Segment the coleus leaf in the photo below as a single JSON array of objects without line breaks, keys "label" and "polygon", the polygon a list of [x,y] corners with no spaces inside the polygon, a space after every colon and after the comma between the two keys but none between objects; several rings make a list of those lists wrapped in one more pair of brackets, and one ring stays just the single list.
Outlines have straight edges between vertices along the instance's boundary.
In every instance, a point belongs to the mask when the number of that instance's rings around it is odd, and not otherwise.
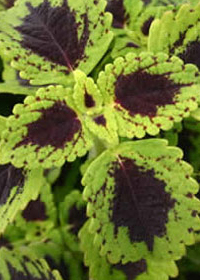
[{"label": "coleus leaf", "polygon": [[74,101],[77,107],[82,114],[84,114],[84,121],[89,130],[95,135],[100,138],[113,145],[113,144],[118,143],[117,126],[115,121],[112,117],[112,115],[105,105],[103,107],[103,98],[97,86],[94,82],[92,78],[88,77],[81,71],[78,70],[74,72],[75,82],[73,93]]},{"label": "coleus leaf", "polygon": [[121,261],[122,263],[135,262],[139,260],[154,257],[158,260],[175,260],[181,257],[185,251],[185,244],[189,245],[194,243],[194,231],[200,228],[200,222],[197,214],[200,210],[200,202],[193,196],[198,190],[198,183],[190,177],[192,170],[191,166],[182,160],[182,153],[180,149],[166,146],[166,140],[160,139],[150,139],[148,140],[140,140],[133,142],[124,142],[118,146],[101,154],[88,168],[83,178],[82,182],[85,187],[83,194],[88,203],[87,208],[87,214],[90,218],[89,231],[94,234],[94,244],[98,247],[101,256],[107,256],[109,261],[115,264]]},{"label": "coleus leaf", "polygon": [[89,229],[90,225],[90,219],[84,225],[80,231],[79,234],[81,244],[81,248],[84,253],[84,257],[85,265],[89,267],[89,275],[91,279],[100,280],[105,280],[103,279],[112,280],[149,280],[167,280],[168,276],[175,277],[177,276],[177,267],[173,261],[166,261],[156,260],[156,261],[152,258],[142,259],[138,261],[125,263],[120,262],[116,264],[111,264],[105,256],[100,256],[99,252],[98,247],[94,245],[94,235],[90,233]]},{"label": "coleus leaf", "polygon": [[[200,32],[200,3],[195,8],[188,4],[186,4],[181,6],[177,13],[172,12],[165,13],[161,19],[157,19],[152,25],[150,34],[149,35],[148,47],[149,51],[157,52],[162,51],[167,53],[171,55],[175,55],[179,57],[186,63],[190,63],[195,64],[198,68],[200,70]],[[185,20],[187,17],[187,21]]]},{"label": "coleus leaf", "polygon": [[112,111],[117,121],[118,129],[118,134],[123,137],[127,137],[131,138],[135,136],[139,138],[143,138],[146,132],[151,135],[157,135],[160,129],[167,130],[171,128],[174,122],[179,122],[185,117],[189,116],[190,112],[196,109],[199,99],[200,88],[198,82],[198,77],[196,77],[198,70],[195,66],[183,63],[179,58],[174,56],[170,58],[164,53],[155,54],[144,52],[139,55],[132,53],[127,54],[125,58],[120,57],[115,60],[113,64],[107,65],[104,72],[101,72],[97,81],[100,90],[103,96],[106,107]]},{"label": "coleus leaf", "polygon": [[70,89],[59,86],[49,86],[51,87],[39,89],[35,97],[30,96],[25,99],[24,104],[18,104],[13,108],[14,115],[9,117],[7,123],[7,130],[4,131],[2,135],[1,146],[1,157],[0,161],[6,163],[10,161],[16,166],[20,167],[28,164],[30,167],[41,166],[45,168],[50,168],[54,166],[58,167],[63,165],[66,160],[73,161],[78,156],[83,156],[90,148],[92,144],[92,137],[83,123],[82,117],[76,110],[71,97],[71,93]]},{"label": "coleus leaf", "polygon": [[70,194],[66,196],[64,202],[61,202],[59,206],[59,218],[63,235],[63,237],[68,248],[73,251],[79,251],[78,232],[85,222],[87,218],[86,215],[86,203],[85,203],[82,198],[82,194],[77,190],[73,190]]},{"label": "coleus leaf", "polygon": [[0,253],[0,279],[3,280],[27,280],[25,279],[34,280],[62,280],[62,279],[58,271],[51,271],[51,270],[44,259],[36,259],[34,255],[35,254],[26,255],[17,250],[15,251],[11,251],[4,248],[1,248]]},{"label": "coleus leaf", "polygon": [[12,61],[12,66],[19,71],[22,79],[29,80],[31,84],[41,85],[58,83],[61,84],[69,84],[73,77],[71,73],[74,69],[78,68],[82,70],[87,74],[91,71],[105,53],[112,39],[112,34],[109,30],[111,23],[111,15],[104,12],[106,2],[103,0],[92,1],[94,0],[85,1],[61,0],[57,1],[53,0],[28,0],[22,0],[14,7],[1,15],[0,39],[2,52],[7,58]]},{"label": "coleus leaf", "polygon": [[4,232],[7,225],[12,222],[19,210],[24,209],[28,203],[32,199],[36,199],[39,193],[41,187],[43,187],[45,183],[45,180],[43,176],[43,169],[36,169],[28,170],[21,168],[17,168],[10,163],[7,164],[0,165],[0,219],[0,233]]},{"label": "coleus leaf", "polygon": [[9,225],[10,228],[9,231],[14,231],[16,227],[22,232],[26,241],[31,241],[36,237],[42,235],[46,236],[48,232],[52,230],[56,223],[57,214],[57,210],[54,204],[52,190],[51,192],[51,187],[49,184],[45,184],[41,188],[39,196],[35,200],[31,200],[23,210],[18,213],[14,220],[14,224]]}]

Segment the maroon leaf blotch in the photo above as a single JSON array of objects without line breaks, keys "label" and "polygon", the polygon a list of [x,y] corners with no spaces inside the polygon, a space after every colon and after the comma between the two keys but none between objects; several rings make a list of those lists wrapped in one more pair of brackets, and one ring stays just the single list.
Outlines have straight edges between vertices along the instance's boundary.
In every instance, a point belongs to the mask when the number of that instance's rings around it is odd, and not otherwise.
[{"label": "maroon leaf blotch", "polygon": [[151,74],[141,71],[136,72],[128,75],[120,75],[117,80],[115,84],[115,90],[116,102],[129,111],[130,115],[139,114],[145,116],[147,115],[151,117],[155,116],[157,111],[157,106],[164,106],[168,104],[174,104],[173,99],[176,93],[178,93],[182,85],[176,84],[172,81],[167,78],[163,75],[155,74]]},{"label": "maroon leaf blotch", "polygon": [[128,263],[124,265],[120,263],[113,266],[114,268],[122,271],[126,276],[126,280],[133,280],[139,275],[147,271],[147,265],[145,260],[143,259],[139,260],[141,261],[133,262],[128,262]]},{"label": "maroon leaf blotch", "polygon": [[0,165],[0,205],[5,204],[10,194],[13,187],[18,187],[18,192],[24,185],[25,177],[23,169],[20,169],[15,167],[11,164],[8,164],[4,165]]},{"label": "maroon leaf blotch", "polygon": [[123,28],[124,25],[128,18],[128,15],[127,17],[126,12],[123,4],[123,0],[109,0],[106,9],[106,11],[110,12],[113,16],[113,21],[112,26],[115,28]]},{"label": "maroon leaf blotch", "polygon": [[71,233],[77,235],[81,227],[82,227],[85,222],[87,218],[86,215],[86,206],[80,207],[82,208],[78,208],[76,207],[78,206],[74,205],[70,208],[69,212],[68,223],[72,226],[70,230]]},{"label": "maroon leaf blotch", "polygon": [[87,91],[85,91],[85,96],[84,94],[85,102],[85,106],[89,108],[94,107],[95,106],[95,102],[93,98],[90,94],[87,93]]},{"label": "maroon leaf blotch", "polygon": [[99,116],[95,118],[94,119],[95,122],[99,125],[106,126],[106,120],[104,116],[102,115]]},{"label": "maroon leaf blotch", "polygon": [[113,176],[115,181],[114,198],[112,210],[112,221],[115,227],[115,235],[118,231],[118,227],[128,227],[129,235],[132,242],[140,242],[144,241],[151,252],[153,250],[154,240],[154,236],[163,237],[166,233],[166,224],[168,221],[168,213],[170,209],[174,207],[175,201],[165,190],[166,183],[163,181],[156,178],[154,170],[144,170],[144,168],[137,166],[134,160],[123,158],[121,158],[119,163],[114,163],[113,170]]},{"label": "maroon leaf blotch", "polygon": [[80,60],[84,58],[84,52],[89,36],[89,23],[87,14],[82,14],[83,26],[82,34],[79,38],[78,33],[79,24],[76,21],[75,12],[71,11],[66,0],[64,0],[62,6],[52,7],[48,1],[49,0],[44,0],[38,7],[34,7],[28,2],[27,4],[30,14],[25,17],[21,26],[15,28],[21,33],[22,37],[21,45],[25,48],[30,49],[35,53],[54,63],[68,67],[68,70],[71,71],[78,66]]},{"label": "maroon leaf blotch", "polygon": [[188,44],[185,51],[181,54],[179,54],[179,56],[184,62],[185,63],[190,63],[195,64],[198,68],[200,71],[200,42],[195,41]]},{"label": "maroon leaf blotch", "polygon": [[73,138],[76,133],[81,129],[81,124],[75,112],[64,103],[65,102],[57,101],[52,107],[45,109],[39,110],[42,114],[40,118],[36,121],[27,125],[28,133],[22,141],[18,143],[15,147],[16,148],[22,145],[26,145],[30,144],[33,145],[37,145],[40,147],[44,147],[48,145],[54,146],[56,148],[62,148],[65,146],[66,142],[70,142]]},{"label": "maroon leaf blotch", "polygon": [[47,219],[49,217],[46,214],[46,208],[45,203],[40,200],[40,198],[38,198],[38,199],[34,201],[30,201],[29,203],[22,213],[23,218],[27,221],[43,221]]},{"label": "maroon leaf blotch", "polygon": [[152,23],[154,19],[155,18],[151,16],[151,17],[144,22],[142,27],[141,30],[144,35],[147,36],[149,35],[149,31]]}]

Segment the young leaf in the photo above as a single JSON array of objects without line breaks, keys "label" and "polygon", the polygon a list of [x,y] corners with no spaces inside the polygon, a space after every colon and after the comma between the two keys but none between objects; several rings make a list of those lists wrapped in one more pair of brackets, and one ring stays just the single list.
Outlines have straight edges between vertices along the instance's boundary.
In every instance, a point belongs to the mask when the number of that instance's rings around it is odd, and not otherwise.
[{"label": "young leaf", "polygon": [[97,86],[94,82],[92,78],[88,77],[81,71],[77,70],[74,74],[76,83],[75,83],[73,95],[75,103],[78,109],[81,113],[85,115],[84,117],[84,121],[89,130],[95,135],[101,139],[105,140],[113,145],[118,142],[117,128],[116,123],[112,116],[110,112],[106,107],[102,106],[103,99],[101,94]]},{"label": "young leaf", "polygon": [[70,193],[70,194],[66,196],[64,202],[60,203],[59,208],[59,216],[61,227],[61,228],[65,242],[66,243],[68,248],[73,251],[79,251],[79,244],[77,236],[80,229],[83,225],[87,219],[86,214],[86,203],[82,200],[82,195],[79,191],[75,190]]},{"label": "young leaf", "polygon": [[190,63],[195,64],[198,68],[200,70],[200,32],[200,4],[193,8],[190,4],[186,4],[181,6],[177,13],[169,12],[164,14],[162,18],[156,21],[152,24],[151,31],[149,36],[148,47],[149,51],[157,52],[162,51],[167,53],[171,55],[175,55],[179,57],[186,63]]},{"label": "young leaf", "polygon": [[19,71],[22,79],[29,80],[31,84],[40,85],[60,83],[66,85],[72,81],[73,77],[70,73],[77,68],[82,70],[87,74],[94,68],[106,51],[112,39],[112,34],[109,30],[111,23],[111,15],[104,12],[106,2],[103,0],[87,0],[82,1],[64,0],[55,1],[53,0],[22,0],[17,2],[18,5],[4,13],[1,14],[0,40],[1,44],[1,51],[8,59],[12,61],[12,66]]},{"label": "young leaf", "polygon": [[114,114],[117,121],[119,136],[131,138],[135,136],[139,138],[143,138],[146,132],[151,135],[157,135],[160,129],[169,130],[172,126],[174,122],[179,122],[185,117],[189,116],[190,112],[196,109],[199,99],[200,87],[196,76],[197,72],[197,68],[192,65],[184,65],[182,61],[177,57],[169,58],[165,53],[159,53],[154,55],[145,51],[138,56],[130,52],[125,58],[117,58],[114,63],[106,66],[105,71],[100,73],[97,83],[102,94],[107,108]]},{"label": "young leaf", "polygon": [[103,279],[112,280],[158,280],[167,280],[169,276],[176,277],[178,273],[176,266],[173,261],[164,261],[156,260],[156,261],[152,258],[142,259],[138,261],[125,263],[120,262],[116,264],[109,263],[106,257],[100,256],[98,248],[94,244],[94,237],[89,231],[90,224],[90,220],[88,220],[80,231],[79,235],[81,242],[81,248],[84,253],[84,257],[85,265],[89,267],[89,275],[91,279],[100,280],[105,280]]},{"label": "young leaf", "polygon": [[33,254],[27,255],[24,254],[19,251],[11,251],[4,248],[1,248],[0,253],[0,279],[3,280],[19,280],[17,279],[24,280],[28,279],[31,280],[62,280],[62,279],[58,271],[51,271],[51,270],[44,259],[36,259]]},{"label": "young leaf", "polygon": [[30,200],[36,199],[39,193],[41,187],[43,187],[46,182],[43,176],[43,169],[33,169],[30,171],[21,168],[17,168],[9,163],[10,164],[0,165],[0,215],[0,234],[4,231],[7,225],[12,222],[19,210],[24,209]]},{"label": "young leaf", "polygon": [[89,231],[94,234],[94,244],[99,248],[101,256],[107,256],[109,261],[115,264],[121,261],[123,263],[140,261],[139,260],[153,257],[157,260],[175,260],[181,257],[185,251],[185,244],[189,245],[194,243],[194,231],[200,228],[200,224],[198,213],[200,210],[200,202],[193,196],[198,190],[198,183],[190,177],[192,170],[191,166],[182,160],[182,153],[180,149],[166,146],[166,140],[156,139],[151,139],[132,142],[124,142],[118,146],[101,154],[88,168],[83,178],[82,182],[85,187],[83,194],[88,203],[87,208],[87,214],[90,218],[90,222]]},{"label": "young leaf", "polygon": [[10,161],[17,167],[28,165],[32,167],[37,166],[41,166],[45,168],[50,168],[54,166],[58,167],[63,165],[66,160],[73,161],[78,156],[82,156],[88,151],[92,144],[91,136],[82,121],[82,116],[77,113],[72,101],[70,89],[64,88],[61,86],[51,86],[47,88],[42,88],[37,92],[35,97],[30,96],[25,99],[24,104],[19,104],[14,107],[14,115],[8,118],[7,128],[2,135],[1,146],[1,162],[6,163]]}]

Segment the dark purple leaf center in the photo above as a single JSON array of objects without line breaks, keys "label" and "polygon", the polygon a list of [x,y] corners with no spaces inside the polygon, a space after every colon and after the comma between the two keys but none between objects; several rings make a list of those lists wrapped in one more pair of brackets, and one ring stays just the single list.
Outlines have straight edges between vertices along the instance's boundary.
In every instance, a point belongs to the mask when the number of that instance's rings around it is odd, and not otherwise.
[{"label": "dark purple leaf center", "polygon": [[123,27],[125,23],[128,18],[128,15],[127,17],[126,12],[123,4],[123,0],[109,0],[106,9],[106,11],[110,12],[113,16],[113,22],[112,26],[115,28],[123,28]]},{"label": "dark purple leaf center", "polygon": [[174,99],[175,94],[179,92],[181,85],[176,84],[172,81],[167,78],[163,75],[145,73],[147,72],[137,71],[139,72],[132,73],[128,75],[120,75],[117,79],[115,85],[115,89],[116,103],[118,103],[123,107],[128,110],[131,115],[139,114],[145,116],[147,115],[151,117],[155,116],[157,111],[157,106],[164,106],[168,104],[174,104],[173,97]]},{"label": "dark purple leaf center", "polygon": [[126,280],[133,280],[139,275],[147,271],[147,265],[145,260],[143,258],[142,260],[132,263],[133,262],[128,262],[128,263],[124,265],[120,263],[113,266],[114,268],[122,271],[126,276]]},{"label": "dark purple leaf center", "polygon": [[112,221],[115,226],[115,235],[118,231],[118,227],[128,227],[130,239],[133,242],[140,242],[144,241],[151,252],[153,250],[154,238],[156,236],[161,237],[166,234],[166,224],[168,221],[168,211],[175,206],[175,200],[171,198],[170,194],[165,191],[165,182],[156,178],[154,170],[145,170],[141,167],[137,166],[134,160],[123,158],[120,163],[115,163],[113,171],[113,176],[115,181],[115,185],[113,206]]},{"label": "dark purple leaf center", "polygon": [[51,108],[39,110],[43,115],[36,121],[27,125],[28,133],[26,137],[19,143],[15,147],[15,148],[20,146],[29,144],[36,145],[40,147],[44,147],[48,145],[54,146],[56,148],[62,148],[65,146],[66,142],[70,142],[73,138],[75,134],[81,129],[81,124],[75,112],[70,108],[63,102],[60,101],[55,103]]},{"label": "dark purple leaf center", "polygon": [[149,31],[152,23],[154,19],[155,18],[151,16],[151,17],[144,22],[142,27],[141,30],[144,35],[147,36],[149,35]]},{"label": "dark purple leaf center", "polygon": [[198,68],[200,71],[200,42],[195,41],[188,44],[185,51],[181,54],[179,54],[179,57],[186,63],[190,63],[195,64]]},{"label": "dark purple leaf center", "polygon": [[31,3],[27,3],[30,14],[25,17],[21,26],[15,27],[21,34],[23,39],[21,42],[22,47],[32,50],[35,53],[54,63],[68,67],[68,70],[72,71],[72,69],[76,68],[80,60],[84,58],[84,52],[89,36],[89,23],[87,14],[82,15],[83,24],[82,35],[78,37],[78,30],[80,23],[76,22],[76,15],[74,11],[71,11],[66,0],[63,1],[63,5],[58,7],[51,7],[50,3],[46,0],[37,7],[33,7]]},{"label": "dark purple leaf center", "polygon": [[5,164],[7,165],[0,165],[0,205],[1,205],[6,203],[9,196],[13,187],[18,187],[18,188],[17,192],[21,191],[20,190],[24,185],[25,180],[24,173],[23,169],[19,169],[10,164]]},{"label": "dark purple leaf center", "polygon": [[27,221],[43,221],[47,219],[48,218],[46,214],[46,208],[45,203],[40,200],[40,198],[38,198],[38,199],[34,201],[30,201],[26,208],[25,209],[22,213],[23,218]]},{"label": "dark purple leaf center", "polygon": [[77,208],[76,204],[75,206],[74,204],[70,209],[69,211],[68,224],[72,226],[70,232],[73,234],[78,235],[78,233],[81,227],[82,227],[86,220],[87,219],[86,214],[86,206],[80,207],[82,208]]}]

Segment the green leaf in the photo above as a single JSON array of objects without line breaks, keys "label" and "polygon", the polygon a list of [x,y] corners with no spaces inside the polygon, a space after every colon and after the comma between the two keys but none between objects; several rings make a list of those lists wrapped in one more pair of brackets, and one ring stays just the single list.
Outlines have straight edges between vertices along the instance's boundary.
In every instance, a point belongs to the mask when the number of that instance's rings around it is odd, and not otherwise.
[{"label": "green leaf", "polygon": [[110,262],[115,264],[122,261],[122,263],[133,262],[152,257],[156,260],[168,261],[176,260],[185,254],[185,245],[190,245],[194,243],[194,232],[200,228],[200,223],[198,215],[200,208],[200,202],[193,196],[197,192],[199,187],[197,182],[190,177],[192,171],[192,167],[181,159],[183,155],[180,149],[173,147],[167,147],[166,140],[156,139],[150,139],[148,140],[140,140],[133,142],[124,142],[118,146],[101,154],[88,168],[83,178],[82,182],[85,187],[83,194],[84,198],[88,202],[87,209],[87,214],[90,219],[89,231],[94,235],[94,244],[98,247],[101,256],[106,256]]},{"label": "green leaf", "polygon": [[76,157],[85,155],[92,145],[92,137],[88,130],[83,122],[83,117],[76,110],[71,97],[71,90],[60,86],[49,86],[51,87],[39,89],[35,97],[30,96],[25,99],[24,104],[18,104],[13,108],[14,115],[9,117],[7,123],[7,128],[2,135],[1,148],[1,155],[0,162],[5,163],[11,161],[15,166],[19,167],[27,165],[31,167],[41,166],[44,168],[59,167],[63,165],[65,161],[74,161]]},{"label": "green leaf", "polygon": [[199,99],[200,86],[196,77],[197,69],[194,65],[184,65],[179,58],[174,56],[170,58],[164,53],[159,53],[155,55],[147,52],[143,52],[138,56],[132,53],[127,54],[125,58],[117,58],[113,63],[106,66],[105,71],[100,73],[97,83],[102,94],[106,105],[106,109],[113,113],[117,122],[119,136],[131,138],[136,137],[141,138],[145,136],[146,132],[151,135],[157,135],[160,129],[168,130],[172,127],[174,122],[180,122],[184,117],[188,117],[191,111],[196,110]]},{"label": "green leaf", "polygon": [[53,0],[22,0],[17,2],[16,6],[1,14],[0,40],[1,44],[1,52],[11,63],[14,68],[20,72],[20,77],[28,81],[33,85],[60,84],[66,85],[73,81],[72,71],[77,68],[88,74],[95,66],[107,50],[113,36],[109,30],[111,23],[111,15],[104,12],[106,2],[103,0],[92,1],[94,0],[75,1],[71,0],[61,0],[57,1]]},{"label": "green leaf", "polygon": [[23,252],[17,250],[15,251],[11,251],[4,248],[1,248],[0,253],[0,279],[5,280],[19,280],[17,279],[24,280],[28,279],[31,280],[62,280],[62,279],[58,271],[53,270],[52,272],[50,268],[47,263],[44,259],[38,259],[34,256],[35,255],[30,253],[29,255],[25,254],[23,254]]},{"label": "green leaf", "polygon": [[186,4],[181,6],[177,13],[171,11],[164,14],[162,18],[154,21],[151,27],[148,44],[148,50],[156,53],[160,51],[165,52],[171,55],[175,55],[179,57],[186,63],[190,63],[195,64],[200,71],[200,62],[199,58],[200,54],[200,21],[200,3],[195,8],[188,4]]},{"label": "green leaf", "polygon": [[30,200],[35,200],[37,197],[41,188],[46,184],[45,180],[43,176],[43,169],[32,169],[31,171],[20,168],[17,168],[10,164],[5,165],[0,165],[0,174],[1,178],[0,189],[0,221],[1,219],[0,228],[0,234],[4,231],[7,225],[13,221],[16,215],[20,210],[24,209]]},{"label": "green leaf", "polygon": [[99,252],[98,247],[94,245],[94,237],[89,231],[90,224],[90,220],[85,223],[85,224],[81,230],[80,229],[79,235],[81,242],[81,248],[84,253],[84,257],[85,265],[89,267],[89,275],[91,279],[100,280],[105,280],[103,279],[112,280],[167,280],[169,276],[176,277],[178,273],[176,265],[173,261],[167,261],[155,260],[153,257],[145,259],[142,259],[136,262],[120,263],[115,264],[109,263],[108,258],[100,256]]}]

